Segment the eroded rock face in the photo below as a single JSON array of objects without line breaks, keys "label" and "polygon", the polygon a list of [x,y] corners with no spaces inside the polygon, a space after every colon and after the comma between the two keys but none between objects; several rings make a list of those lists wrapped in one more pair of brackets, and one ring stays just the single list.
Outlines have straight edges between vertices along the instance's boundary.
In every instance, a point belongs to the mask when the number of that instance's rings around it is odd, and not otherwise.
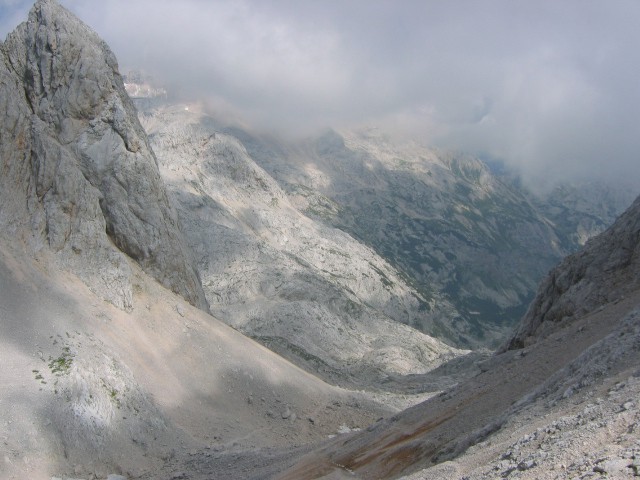
[{"label": "eroded rock face", "polygon": [[153,152],[137,119],[135,109],[124,89],[115,57],[106,44],[90,29],[53,0],[39,0],[30,12],[29,19],[8,36],[2,47],[0,70],[2,117],[0,124],[2,162],[0,224],[5,232],[23,239],[27,248],[37,252],[48,245],[62,265],[77,274],[105,298],[122,308],[130,308],[132,298],[129,267],[123,253],[132,258],[165,286],[182,295],[192,304],[205,309],[207,305],[190,253],[181,235],[175,211],[170,207]]},{"label": "eroded rock face", "polygon": [[550,273],[540,286],[537,295],[513,336],[502,349],[521,348],[554,330],[560,324],[565,323],[576,317],[590,312],[600,306],[623,298],[626,293],[637,289],[640,282],[640,196],[616,221],[612,226],[600,235],[590,240],[582,251],[568,257]]}]

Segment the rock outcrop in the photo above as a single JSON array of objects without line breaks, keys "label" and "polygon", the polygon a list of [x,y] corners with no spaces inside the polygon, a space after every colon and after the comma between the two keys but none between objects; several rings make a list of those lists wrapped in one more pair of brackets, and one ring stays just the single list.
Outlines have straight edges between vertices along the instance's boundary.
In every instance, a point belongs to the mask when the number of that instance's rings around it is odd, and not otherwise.
[{"label": "rock outcrop", "polygon": [[115,57],[106,44],[89,28],[53,0],[39,0],[29,13],[29,19],[7,37],[0,54],[0,101],[2,108],[0,127],[0,145],[2,157],[0,184],[0,227],[3,233],[23,242],[25,248],[36,253],[47,247],[54,252],[59,264],[74,272],[103,297],[122,308],[131,308],[132,290],[127,255],[164,285],[183,296],[191,303],[206,310],[207,304],[189,250],[182,237],[175,211],[170,206],[155,158],[137,118],[135,109],[124,88]]},{"label": "rock outcrop", "polygon": [[640,284],[640,196],[615,222],[610,228],[588,242],[583,250],[568,257],[550,273],[542,283],[535,298],[511,339],[506,344],[503,349],[517,349],[536,341],[561,325],[592,311],[601,306],[622,299],[629,292],[636,290]]}]

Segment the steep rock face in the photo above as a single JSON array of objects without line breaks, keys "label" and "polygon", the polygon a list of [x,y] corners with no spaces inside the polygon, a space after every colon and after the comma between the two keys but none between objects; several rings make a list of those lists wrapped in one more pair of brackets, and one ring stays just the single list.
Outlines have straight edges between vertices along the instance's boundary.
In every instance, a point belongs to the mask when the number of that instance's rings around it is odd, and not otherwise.
[{"label": "steep rock face", "polygon": [[574,318],[592,311],[600,306],[623,298],[626,293],[637,289],[640,284],[640,196],[615,222],[610,228],[588,242],[583,250],[566,258],[561,264],[554,268],[542,283],[535,298],[511,339],[506,344],[502,349],[515,349],[537,341],[541,337],[556,329],[560,325],[569,322]]},{"label": "steep rock face", "polygon": [[37,252],[46,244],[56,254],[60,263],[81,277],[105,298],[124,309],[131,306],[130,272],[123,251],[163,284],[186,298],[190,303],[206,309],[207,305],[190,253],[181,236],[176,216],[169,204],[154,156],[122,82],[114,55],[96,34],[53,0],[39,0],[30,12],[29,19],[9,35],[2,47],[1,78],[3,117],[0,126],[2,161],[0,221],[5,232],[23,238],[29,249]]},{"label": "steep rock face", "polygon": [[158,155],[161,172],[185,226],[185,235],[196,254],[205,292],[215,315],[276,351],[326,378],[365,385],[388,375],[425,372],[460,352],[401,323],[428,322],[433,305],[407,284],[387,262],[344,232],[324,225],[305,216],[292,206],[286,194],[268,173],[256,164],[238,140],[219,131],[208,116],[198,112],[194,106],[164,106],[141,112],[141,120]]}]

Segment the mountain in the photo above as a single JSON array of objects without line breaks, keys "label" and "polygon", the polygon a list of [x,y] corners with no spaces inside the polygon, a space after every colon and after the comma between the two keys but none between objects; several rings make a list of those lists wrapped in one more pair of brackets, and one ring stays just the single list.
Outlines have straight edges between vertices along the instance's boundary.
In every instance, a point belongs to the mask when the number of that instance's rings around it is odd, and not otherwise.
[{"label": "mountain", "polygon": [[0,372],[1,478],[180,478],[193,457],[233,464],[239,452],[248,451],[268,469],[270,456],[296,445],[317,442],[346,429],[361,427],[415,400],[413,396],[348,391],[323,382],[210,316],[194,260],[169,194],[161,178],[156,159],[125,90],[113,54],[94,32],[53,0],[38,0],[23,23],[0,46],[0,227]]},{"label": "mountain", "polygon": [[629,188],[612,195],[612,188],[602,184],[561,185],[543,197],[531,193],[504,171],[499,172],[472,156],[425,148],[414,143],[397,144],[375,130],[339,133],[332,130],[320,137],[300,142],[287,142],[226,126],[197,104],[171,104],[164,91],[143,74],[133,72],[127,85],[160,163],[161,172],[176,203],[190,247],[196,252],[208,302],[216,316],[287,358],[330,381],[358,385],[372,385],[384,378],[408,372],[424,373],[454,352],[411,330],[400,329],[394,322],[403,323],[459,348],[497,347],[505,339],[533,296],[537,283],[563,255],[578,248],[583,239],[602,230],[630,197]]},{"label": "mountain", "polygon": [[190,252],[183,239],[175,212],[171,207],[152,151],[119,75],[115,56],[98,36],[54,1],[40,1],[30,12],[29,19],[8,36],[2,47],[0,67],[3,115],[0,127],[2,159],[0,227],[6,235],[22,243],[27,251],[37,254],[45,248],[55,252],[58,263],[81,277],[100,295],[122,308],[131,308],[132,289],[131,272],[124,255],[131,258],[162,283],[198,307],[206,309],[207,305]]},{"label": "mountain", "polygon": [[388,419],[381,420],[364,431],[335,441],[301,457],[297,464],[278,477],[282,479],[329,478],[395,478],[418,471],[406,479],[443,478],[587,478],[595,474],[615,478],[630,478],[638,474],[639,466],[637,462],[640,379],[640,264],[640,203],[639,199],[605,232],[589,241],[581,251],[566,258],[541,284],[536,298],[513,336],[500,353],[480,364],[478,374],[437,396]]},{"label": "mountain", "polygon": [[[608,229],[565,260],[544,279],[527,313],[496,354],[456,349],[403,323],[420,325],[462,343],[496,342],[508,328],[497,321],[484,327],[485,339],[474,333],[475,315],[449,300],[485,297],[505,308],[503,293],[476,269],[484,255],[493,262],[530,265],[533,260],[489,247],[492,241],[518,249],[561,254],[564,242],[581,242],[601,228],[615,211],[597,203],[616,199],[567,188],[536,199],[473,157],[392,143],[372,133],[332,133],[294,145],[227,129],[193,105],[168,105],[165,93],[153,85],[132,90],[144,96],[138,113],[129,98],[113,54],[94,32],[53,0],[38,0],[25,21],[0,46],[0,364],[0,477],[45,479],[372,478],[588,478],[599,474],[618,479],[639,474],[640,322],[639,264],[640,198]],[[429,284],[420,284],[393,245],[423,234],[431,219],[443,229],[421,250],[441,259],[442,268],[463,278],[459,291],[446,291],[447,276],[426,262],[422,271]],[[524,273],[504,271],[516,293],[528,278]],[[449,266],[446,253],[467,259],[468,278],[459,264]],[[386,230],[393,233],[388,252],[381,255]],[[283,353],[305,369],[264,348],[265,344]],[[354,178],[355,198],[349,195],[347,178]],[[412,211],[422,194],[431,199]]]},{"label": "mountain", "polygon": [[278,182],[294,206],[311,218],[344,231],[373,250],[398,270],[401,276],[429,302],[426,315],[412,318],[409,325],[461,347],[499,346],[525,311],[538,283],[563,256],[578,249],[587,238],[601,232],[630,204],[636,193],[634,189],[594,183],[562,184],[545,194],[532,194],[506,170],[498,171],[476,157],[465,154],[428,148],[413,142],[394,141],[375,129],[339,132],[331,130],[319,137],[297,143],[248,133],[236,127],[226,129],[241,141],[253,159]]},{"label": "mountain", "polygon": [[625,211],[634,200],[637,189],[621,181],[619,185],[612,186],[598,181],[575,181],[577,182],[559,184],[545,195],[534,195],[532,199],[537,206],[553,224],[562,245],[572,252],[584,246],[587,241],[602,232],[612,224],[621,213]]},{"label": "mountain", "polygon": [[548,275],[539,288],[538,294],[531,304],[527,313],[504,348],[521,348],[572,322],[576,318],[581,318],[604,305],[623,300],[626,295],[637,290],[640,284],[640,197],[631,206],[607,231],[586,243],[585,248],[578,253],[567,257]]},{"label": "mountain", "polygon": [[428,322],[435,302],[414,289],[387,261],[343,231],[314,220],[296,209],[287,194],[269,174],[257,164],[238,140],[217,128],[213,119],[193,106],[150,104],[146,100],[139,102],[140,118],[159,161],[160,170],[183,225],[183,232],[189,246],[195,253],[207,300],[214,315],[289,359],[326,379],[342,384],[371,386],[396,375],[427,372],[463,352],[405,325]]}]

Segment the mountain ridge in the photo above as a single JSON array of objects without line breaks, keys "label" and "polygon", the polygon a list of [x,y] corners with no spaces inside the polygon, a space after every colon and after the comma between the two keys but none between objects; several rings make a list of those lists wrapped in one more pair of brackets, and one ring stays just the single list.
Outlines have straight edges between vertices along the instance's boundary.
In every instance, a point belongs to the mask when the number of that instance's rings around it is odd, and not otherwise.
[{"label": "mountain ridge", "polygon": [[[329,226],[343,230],[390,262],[423,297],[430,300],[437,294],[436,303],[444,307],[439,315],[435,308],[428,322],[410,325],[460,346],[499,346],[517,320],[524,314],[538,283],[562,256],[579,248],[584,239],[596,234],[615,219],[613,213],[596,209],[595,198],[603,198],[620,213],[629,205],[606,193],[612,188],[597,183],[561,189],[542,199],[526,190],[507,173],[496,175],[480,160],[469,155],[427,148],[411,142],[398,143],[371,129],[358,132],[338,132],[332,129],[320,137],[294,144],[271,137],[252,134],[235,127],[225,130],[241,140],[254,160],[276,179],[294,205],[306,215]],[[618,192],[631,202],[631,187]]]}]

